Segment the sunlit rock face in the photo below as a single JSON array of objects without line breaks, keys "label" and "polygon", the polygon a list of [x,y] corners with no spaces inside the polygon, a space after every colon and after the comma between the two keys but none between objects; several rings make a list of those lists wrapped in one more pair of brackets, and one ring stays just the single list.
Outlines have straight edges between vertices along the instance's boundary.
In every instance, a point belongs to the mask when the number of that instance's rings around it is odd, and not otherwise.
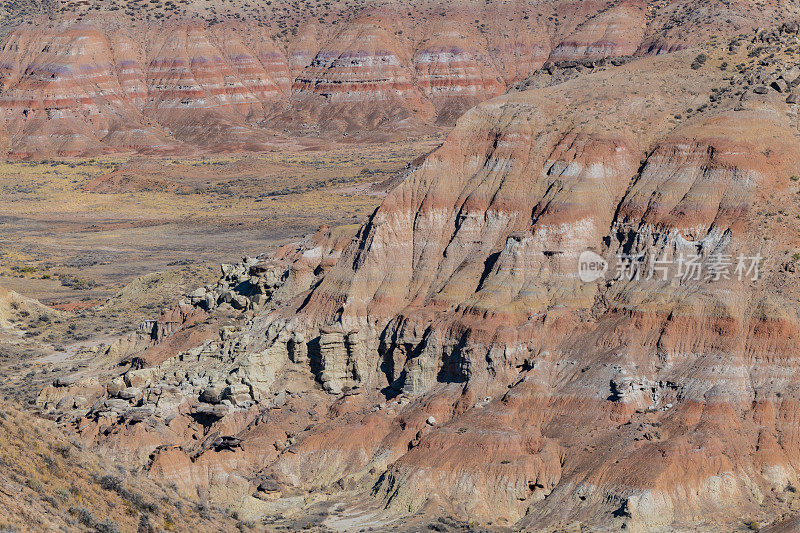
[{"label": "sunlit rock face", "polygon": [[[666,74],[632,68],[605,80],[584,107],[579,83],[498,98],[465,114],[445,143],[391,193],[317,287],[300,300],[265,319],[270,326],[302,331],[322,386],[346,375],[349,387],[380,389],[412,399],[395,431],[374,429],[374,444],[357,454],[325,455],[330,468],[356,473],[385,468],[371,494],[395,513],[424,509],[431,501],[446,502],[465,514],[528,524],[570,516],[577,520],[607,518],[645,529],[692,521],[687,516],[715,517],[744,512],[795,482],[794,451],[780,436],[797,432],[785,416],[796,404],[791,368],[799,317],[790,302],[799,287],[783,263],[792,232],[785,223],[765,234],[763,214],[771,195],[787,193],[798,164],[797,141],[784,118],[774,112],[785,104],[776,99],[737,111],[728,108],[680,127],[668,119],[682,103],[663,98],[635,116],[617,106],[619,94],[635,94],[634,84],[656,84]],[[302,484],[315,451],[339,446],[335,431],[302,442],[303,453],[282,456],[267,471],[290,485]],[[590,249],[613,264],[619,255],[639,258],[626,277],[608,275],[588,284],[578,279],[578,257]],[[714,257],[730,257],[728,274],[692,276],[674,270],[689,255],[709,265]],[[764,270],[737,275],[736,258],[765,256],[767,250],[778,250],[777,264],[759,263]],[[597,113],[605,128],[559,119]],[[418,415],[407,449],[394,441]],[[358,333],[358,357],[348,355],[346,337]],[[645,135],[632,135],[640,120],[651,125]],[[425,425],[424,413],[434,413],[439,425]],[[358,360],[358,372],[346,372],[348,362]]]},{"label": "sunlit rock face", "polygon": [[[795,505],[798,453],[796,341],[798,335],[797,182],[800,166],[795,107],[782,92],[720,91],[732,78],[720,65],[729,49],[708,47],[708,66],[693,69],[697,51],[647,57],[549,87],[500,95],[464,113],[439,149],[408,168],[399,184],[356,232],[340,235],[327,228],[274,254],[223,266],[219,283],[194,291],[159,323],[129,340],[125,372],[103,387],[81,383],[93,407],[73,410],[80,438],[135,456],[155,476],[174,481],[182,491],[203,490],[232,502],[285,502],[311,491],[342,495],[372,509],[380,519],[448,514],[518,528],[556,528],[575,522],[636,530],[740,527],[743,516],[779,515]],[[320,106],[363,106],[392,97],[395,111],[422,121],[411,102],[430,102],[430,117],[437,113],[432,80],[446,93],[457,92],[456,74],[487,90],[489,78],[477,66],[492,47],[469,47],[429,43],[425,53],[404,53],[386,22],[371,20],[336,33],[337,51],[317,56],[288,98],[326,102]],[[589,250],[610,266],[607,273],[586,282],[580,275],[580,257]],[[69,385],[55,384],[39,397],[44,409],[66,397]],[[610,9],[595,25],[609,28],[620,14]],[[427,75],[427,87],[394,83]],[[704,265],[698,276],[686,270],[689,258]],[[200,329],[208,320],[221,320],[219,329]],[[728,271],[709,270],[727,257]],[[705,110],[685,118],[688,104]],[[339,94],[325,92],[341,84],[351,88]]]},{"label": "sunlit rock face", "polygon": [[371,141],[402,138],[449,129],[467,109],[501,94],[548,63],[593,62],[606,58],[669,52],[706,40],[711,34],[725,35],[764,25],[776,17],[791,17],[794,6],[774,1],[755,13],[737,5],[710,4],[699,10],[680,2],[626,1],[610,6],[603,2],[555,0],[528,4],[507,4],[472,1],[436,6],[421,2],[403,6],[379,1],[365,4],[334,23],[311,17],[299,7],[275,5],[269,24],[292,24],[289,34],[242,16],[213,24],[172,14],[157,24],[128,19],[101,6],[78,19],[64,17],[28,23],[10,31],[0,44],[0,115],[2,122],[1,153],[12,158],[41,158],[138,152],[155,153],[194,153],[200,150],[260,150],[274,148],[277,137]]}]

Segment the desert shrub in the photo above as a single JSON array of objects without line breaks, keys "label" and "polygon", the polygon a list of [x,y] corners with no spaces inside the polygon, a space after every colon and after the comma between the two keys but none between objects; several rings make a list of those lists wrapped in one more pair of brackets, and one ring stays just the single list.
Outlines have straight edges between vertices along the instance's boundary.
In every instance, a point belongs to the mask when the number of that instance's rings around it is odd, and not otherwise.
[{"label": "desert shrub", "polygon": [[120,530],[116,522],[109,518],[108,518],[96,524],[95,528],[98,533],[120,533]]},{"label": "desert shrub", "polygon": [[26,484],[29,488],[35,492],[40,493],[44,492],[44,485],[40,480],[32,478],[26,479]]},{"label": "desert shrub", "polygon": [[58,508],[59,507],[59,503],[55,497],[49,495],[45,495],[42,499],[53,507]]},{"label": "desert shrub", "polygon": [[100,479],[99,483],[102,488],[109,491],[120,492],[118,491],[123,490],[123,480],[117,476],[109,475],[105,475]]},{"label": "desert shrub", "polygon": [[708,61],[708,56],[705,54],[701,53],[701,54],[694,58],[694,61],[692,61],[692,69],[696,70],[705,65],[706,61],[707,59]]},{"label": "desert shrub", "polygon": [[96,521],[93,514],[87,509],[83,507],[74,506],[69,508],[69,514],[76,517],[79,522],[84,525],[88,527],[94,527]]}]

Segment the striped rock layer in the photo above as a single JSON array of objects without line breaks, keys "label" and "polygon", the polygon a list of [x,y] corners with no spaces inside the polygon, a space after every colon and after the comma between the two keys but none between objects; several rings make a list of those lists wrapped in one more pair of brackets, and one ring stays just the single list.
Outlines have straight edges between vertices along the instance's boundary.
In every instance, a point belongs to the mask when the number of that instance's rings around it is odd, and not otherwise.
[{"label": "striped rock layer", "polygon": [[260,150],[274,145],[275,135],[331,136],[364,139],[408,136],[451,126],[464,111],[485,100],[502,94],[510,85],[530,75],[548,61],[571,61],[674,51],[712,35],[743,31],[780,16],[786,19],[797,15],[791,3],[773,2],[754,13],[737,4],[710,2],[697,9],[693,2],[651,2],[628,0],[614,4],[569,0],[505,4],[468,1],[446,5],[424,1],[412,3],[372,2],[350,8],[335,7],[341,19],[315,18],[289,3],[275,2],[268,22],[250,23],[248,17],[228,17],[223,23],[210,25],[200,19],[181,19],[178,15],[156,24],[101,11],[78,20],[57,20],[23,24],[9,32],[0,44],[0,150],[14,158],[83,155],[134,151],[152,153],[204,150]]}]

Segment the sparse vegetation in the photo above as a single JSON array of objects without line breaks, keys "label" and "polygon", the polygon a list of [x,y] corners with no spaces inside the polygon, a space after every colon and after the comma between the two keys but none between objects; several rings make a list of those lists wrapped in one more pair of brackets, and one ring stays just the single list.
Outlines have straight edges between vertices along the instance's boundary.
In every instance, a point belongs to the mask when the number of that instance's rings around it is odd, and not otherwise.
[{"label": "sparse vegetation", "polygon": [[702,68],[702,67],[706,62],[708,60],[708,56],[704,53],[700,53],[698,56],[697,55],[691,65],[691,68],[695,70]]},{"label": "sparse vegetation", "polygon": [[[341,224],[364,219],[381,198],[363,193],[356,187],[389,178],[410,160],[433,147],[439,138],[430,138],[357,150],[347,148],[317,152],[288,152],[238,157],[173,158],[150,166],[139,159],[128,160],[117,158],[88,160],[0,163],[0,210],[27,214],[3,228],[7,239],[0,247],[0,284],[37,298],[88,299],[101,300],[120,290],[123,284],[146,272],[165,270],[166,265],[182,261],[182,265],[217,264],[248,250],[260,252],[287,237],[312,232],[320,223]],[[106,192],[92,192],[86,188],[99,177],[118,173],[130,184],[138,182],[138,176],[157,177],[167,188],[149,187],[139,190],[110,189]],[[48,254],[38,253],[56,230],[62,239],[74,243],[70,248],[48,248]],[[195,256],[186,254],[187,247],[197,249]],[[154,231],[159,239],[158,247],[153,246]]]},{"label": "sparse vegetation", "polygon": [[[212,520],[217,531],[236,531],[236,521],[210,508],[206,512],[205,518],[181,512],[185,503],[174,491],[164,489],[144,478],[131,475],[125,481],[108,471],[116,470],[114,462],[99,455],[77,448],[50,422],[33,418],[0,401],[0,465],[0,485],[14,489],[15,498],[8,492],[0,491],[0,531],[45,531],[66,529],[73,530],[77,524],[97,533],[115,533],[121,531],[135,531],[139,524],[152,522],[154,517],[171,523],[174,530],[208,530]],[[147,503],[142,495],[146,493],[153,502],[158,498],[159,504]],[[126,508],[132,509],[132,513],[120,512]]]}]

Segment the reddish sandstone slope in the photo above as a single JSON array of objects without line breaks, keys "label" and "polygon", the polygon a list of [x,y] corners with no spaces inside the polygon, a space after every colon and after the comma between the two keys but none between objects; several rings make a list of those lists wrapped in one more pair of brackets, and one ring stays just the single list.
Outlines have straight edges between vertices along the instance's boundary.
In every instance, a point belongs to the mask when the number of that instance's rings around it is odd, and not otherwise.
[{"label": "reddish sandstone slope", "polygon": [[381,1],[327,4],[313,8],[290,2],[250,3],[195,0],[185,5],[150,3],[146,7],[113,3],[51,2],[48,18],[28,16],[25,23],[10,31],[0,44],[0,153],[14,158],[91,155],[122,152],[163,153],[201,151],[263,150],[275,146],[276,138],[293,135],[339,139],[375,140],[419,134],[451,126],[461,113],[480,102],[501,94],[548,62],[591,62],[604,58],[673,51],[700,42],[715,34],[730,35],[796,17],[799,9],[790,2],[773,0],[756,9],[738,2],[677,2],[552,0],[509,3],[479,0],[401,3]]},{"label": "reddish sandstone slope", "polygon": [[[38,402],[74,424],[83,439],[137,457],[154,475],[175,482],[185,491],[204,490],[251,516],[282,513],[308,491],[332,503],[348,501],[354,516],[328,518],[331,527],[367,527],[401,517],[410,530],[427,517],[448,515],[495,525],[553,530],[577,523],[601,528],[729,530],[748,520],[773,523],[797,510],[798,448],[796,341],[800,332],[800,255],[798,205],[800,166],[796,88],[800,77],[792,52],[798,45],[797,28],[786,26],[748,40],[727,40],[696,50],[640,59],[609,71],[587,74],[552,87],[506,94],[466,112],[441,148],[413,167],[354,237],[324,228],[303,243],[286,246],[276,255],[224,266],[219,284],[198,289],[141,337],[114,347],[129,364],[124,374],[104,386],[77,383],[93,407],[78,409],[64,385],[45,389]],[[197,337],[192,308],[202,308],[211,318],[238,311],[243,319],[213,336]],[[612,265],[606,276],[586,282],[577,276],[580,253],[592,249]],[[759,276],[735,270],[738,256],[761,256]],[[639,258],[623,277],[613,264],[619,253]],[[686,273],[689,258],[705,265],[698,277]]]}]

